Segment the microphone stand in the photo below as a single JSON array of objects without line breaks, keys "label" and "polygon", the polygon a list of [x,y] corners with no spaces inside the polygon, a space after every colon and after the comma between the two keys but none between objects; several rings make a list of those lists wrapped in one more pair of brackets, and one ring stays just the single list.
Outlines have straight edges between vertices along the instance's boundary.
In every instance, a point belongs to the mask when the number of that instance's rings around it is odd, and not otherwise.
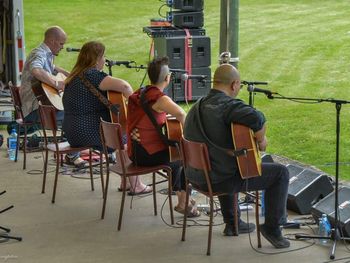
[{"label": "microphone stand", "polygon": [[285,99],[299,101],[312,101],[321,103],[322,102],[326,102],[335,104],[336,112],[336,153],[335,160],[336,158],[335,177],[335,198],[334,207],[335,211],[334,213],[335,217],[334,226],[331,231],[331,236],[327,237],[322,237],[318,235],[308,235],[296,234],[295,237],[297,239],[307,239],[311,238],[316,239],[326,239],[333,240],[333,245],[330,254],[330,259],[335,259],[335,255],[336,245],[338,240],[350,240],[350,238],[342,237],[340,235],[339,227],[338,210],[339,205],[338,202],[339,176],[339,151],[340,145],[339,147],[340,133],[340,114],[341,108],[343,104],[349,104],[350,101],[333,99],[321,99],[305,98],[285,97],[280,95],[276,97],[271,94],[267,94],[269,99]]},{"label": "microphone stand", "polygon": [[249,95],[249,105],[253,107],[254,103],[254,84],[250,84],[252,83],[248,84],[247,91],[248,89]]}]

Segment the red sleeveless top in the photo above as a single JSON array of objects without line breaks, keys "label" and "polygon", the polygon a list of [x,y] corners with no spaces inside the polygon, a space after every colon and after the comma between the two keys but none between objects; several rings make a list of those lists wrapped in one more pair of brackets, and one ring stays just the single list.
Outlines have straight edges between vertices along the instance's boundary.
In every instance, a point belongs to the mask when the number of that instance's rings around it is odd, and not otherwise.
[{"label": "red sleeveless top", "polygon": [[[140,143],[150,155],[167,149],[167,145],[164,144],[157,131],[150,119],[143,109],[141,103],[140,99],[141,93],[141,89],[139,89],[129,96],[128,103],[127,127],[128,143],[128,154],[130,158],[132,155],[132,148],[130,135],[132,130],[136,128],[138,129],[140,136]],[[160,113],[155,111],[151,108],[154,103],[160,98],[166,95],[155,86],[147,86],[146,89],[145,98],[147,101],[154,117],[160,127],[163,126],[166,120],[166,113],[164,112]]]}]

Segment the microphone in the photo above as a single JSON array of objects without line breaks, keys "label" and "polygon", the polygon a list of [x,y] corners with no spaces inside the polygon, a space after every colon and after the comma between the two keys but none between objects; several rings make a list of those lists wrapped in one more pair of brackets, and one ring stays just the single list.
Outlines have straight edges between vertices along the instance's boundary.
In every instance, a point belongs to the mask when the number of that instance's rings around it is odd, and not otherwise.
[{"label": "microphone", "polygon": [[268,85],[268,82],[254,81],[242,81],[240,82],[244,85]]},{"label": "microphone", "polygon": [[271,95],[273,94],[277,94],[279,93],[275,92],[269,90],[257,88],[252,85],[248,85],[247,89],[249,93],[250,92],[254,92],[263,93],[269,97],[273,96]]},{"label": "microphone", "polygon": [[122,65],[129,66],[129,64],[136,62],[134,61],[115,61],[106,59],[106,62],[107,66],[112,66],[116,65],[118,66]]},{"label": "microphone", "polygon": [[186,81],[192,79],[194,79],[200,81],[204,81],[207,77],[207,75],[194,75],[182,74],[181,76],[181,80]]},{"label": "microphone", "polygon": [[68,52],[80,52],[80,49],[79,48],[75,48],[67,47],[66,50]]}]

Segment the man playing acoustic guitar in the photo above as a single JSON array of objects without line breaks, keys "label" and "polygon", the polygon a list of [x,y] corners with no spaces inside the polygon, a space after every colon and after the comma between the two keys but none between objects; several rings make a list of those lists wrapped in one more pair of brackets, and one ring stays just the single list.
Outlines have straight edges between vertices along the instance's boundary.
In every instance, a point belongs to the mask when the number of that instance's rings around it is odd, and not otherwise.
[{"label": "man playing acoustic guitar", "polygon": [[[54,57],[58,55],[63,48],[67,38],[66,34],[62,28],[58,26],[52,26],[45,31],[44,40],[40,45],[32,50],[26,59],[21,79],[21,87],[19,91],[21,99],[23,113],[25,117],[24,120],[28,122],[38,122],[40,121],[38,109],[38,100],[44,99],[44,93],[42,98],[37,98],[33,91],[32,87],[41,87],[42,83],[44,83],[56,89],[58,93],[63,92],[65,85],[63,80],[57,80],[56,75],[60,73],[66,76],[70,73],[54,64]],[[75,153],[66,156],[66,162],[69,164],[73,164],[78,167],[84,167],[87,162],[81,159],[79,153]],[[57,121],[62,122],[64,114],[62,109],[56,113]]]},{"label": "man playing acoustic guitar", "polygon": [[[285,166],[277,163],[262,163],[262,175],[244,180],[241,176],[236,158],[228,154],[227,149],[234,149],[233,139],[231,133],[231,123],[236,123],[249,127],[254,133],[260,150],[264,151],[267,145],[265,133],[266,128],[264,115],[242,101],[236,98],[240,90],[240,75],[236,68],[229,64],[221,64],[214,73],[213,88],[208,95],[193,105],[187,115],[184,127],[184,137],[189,140],[206,143],[208,147],[212,169],[210,175],[214,192],[228,193],[219,197],[223,218],[225,223],[224,236],[234,236],[234,193],[244,191],[265,190],[265,222],[261,227],[261,233],[275,248],[286,248],[290,246],[289,241],[281,233],[280,226],[286,222],[286,208],[289,180],[288,171]],[[199,171],[188,168],[187,175],[189,179],[206,189],[204,176],[199,175]],[[251,223],[246,223],[239,218],[239,233],[246,233],[254,231],[255,225]]]}]

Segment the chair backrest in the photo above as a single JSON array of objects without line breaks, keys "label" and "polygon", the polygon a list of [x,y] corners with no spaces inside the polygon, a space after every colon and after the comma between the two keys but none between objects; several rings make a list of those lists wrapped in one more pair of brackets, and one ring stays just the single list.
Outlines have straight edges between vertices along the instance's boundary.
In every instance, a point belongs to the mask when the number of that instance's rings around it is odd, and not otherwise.
[{"label": "chair backrest", "polygon": [[121,166],[123,171],[125,172],[126,168],[126,163],[130,161],[128,157],[123,143],[122,136],[122,130],[123,130],[122,126],[118,123],[113,123],[105,121],[101,119],[100,126],[100,131],[101,141],[103,146],[104,154],[105,154],[107,163],[109,163],[108,160],[108,148],[113,149],[116,153]]},{"label": "chair backrest", "polygon": [[113,123],[105,121],[101,119],[100,128],[101,138],[104,145],[114,150],[124,150],[124,145],[122,142],[122,128],[120,124],[118,123]]},{"label": "chair backrest", "polygon": [[45,140],[46,145],[48,141],[47,137],[48,138],[46,131],[48,130],[52,131],[54,142],[57,143],[57,134],[58,128],[56,118],[56,110],[54,106],[50,105],[41,105],[41,103],[39,103],[39,112],[40,118]]},{"label": "chair backrest", "polygon": [[18,86],[14,86],[11,81],[8,83],[12,99],[14,108],[15,108],[16,118],[17,119],[21,119],[23,120],[24,118],[22,110],[22,105],[20,96],[19,92],[19,88]]},{"label": "chair backrest", "polygon": [[[205,143],[196,142],[188,140],[182,137],[180,143],[181,147],[181,151],[183,162],[184,169],[190,167],[199,170],[203,171],[203,175],[205,178],[209,193],[212,193],[211,181],[210,178],[209,173],[211,169],[209,154],[207,146]],[[192,181],[186,175],[187,180]]]}]

